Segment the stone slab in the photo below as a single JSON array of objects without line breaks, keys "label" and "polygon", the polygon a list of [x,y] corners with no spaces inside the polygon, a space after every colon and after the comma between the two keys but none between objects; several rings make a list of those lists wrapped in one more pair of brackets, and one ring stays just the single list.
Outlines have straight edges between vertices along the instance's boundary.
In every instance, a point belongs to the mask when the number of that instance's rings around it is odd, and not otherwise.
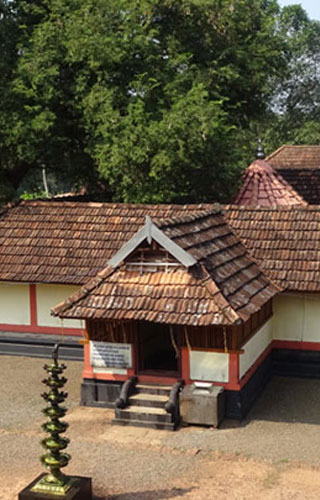
[{"label": "stone slab", "polygon": [[78,480],[78,483],[69,490],[65,495],[51,494],[36,492],[31,491],[31,488],[42,478],[48,474],[44,473],[39,476],[31,483],[19,493],[18,500],[92,500],[92,483],[91,478],[76,476],[72,476],[73,478]]}]

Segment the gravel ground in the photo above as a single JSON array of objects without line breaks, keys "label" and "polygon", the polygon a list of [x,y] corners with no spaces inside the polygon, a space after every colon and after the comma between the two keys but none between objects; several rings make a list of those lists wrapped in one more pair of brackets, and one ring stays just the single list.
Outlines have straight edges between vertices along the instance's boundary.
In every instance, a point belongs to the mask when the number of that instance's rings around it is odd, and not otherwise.
[{"label": "gravel ground", "polygon": [[[270,384],[245,421],[240,424],[227,420],[219,430],[190,427],[183,428],[176,433],[138,428],[126,428],[109,425],[114,412],[107,410],[78,407],[82,366],[81,362],[67,362],[68,367],[66,374],[69,380],[65,388],[69,392],[68,405],[70,409],[67,419],[70,424],[68,436],[71,440],[68,450],[73,456],[67,470],[70,474],[88,475],[93,478],[95,499],[140,500],[157,500],[170,498],[201,499],[216,498],[220,500],[281,500],[315,500],[319,498],[320,478],[320,381],[276,378]],[[39,396],[45,387],[40,383],[44,377],[43,360],[26,358],[2,356],[0,366],[1,385],[0,390],[0,448],[1,452],[0,471],[0,500],[12,500],[17,498],[17,493],[42,471],[39,463],[41,430],[43,400]]]},{"label": "gravel ground", "polygon": [[[26,429],[28,428],[35,429],[35,422],[44,420],[40,410],[44,407],[44,402],[40,395],[46,387],[41,381],[47,376],[42,366],[48,361],[41,359],[13,356],[0,356],[0,378],[1,382],[0,393],[0,429]],[[68,402],[68,407],[73,408],[79,404],[80,394],[81,375],[83,367],[81,362],[67,362],[68,367],[65,373],[68,380],[66,385],[66,389],[69,393]]]}]

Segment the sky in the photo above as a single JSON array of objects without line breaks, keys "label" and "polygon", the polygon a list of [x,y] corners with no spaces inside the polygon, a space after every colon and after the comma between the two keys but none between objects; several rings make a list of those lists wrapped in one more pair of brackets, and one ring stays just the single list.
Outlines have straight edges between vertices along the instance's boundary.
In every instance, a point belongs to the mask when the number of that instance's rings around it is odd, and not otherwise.
[{"label": "sky", "polygon": [[309,18],[320,21],[320,1],[318,0],[277,0],[281,7],[293,4],[301,4],[301,5],[307,12],[309,16]]}]

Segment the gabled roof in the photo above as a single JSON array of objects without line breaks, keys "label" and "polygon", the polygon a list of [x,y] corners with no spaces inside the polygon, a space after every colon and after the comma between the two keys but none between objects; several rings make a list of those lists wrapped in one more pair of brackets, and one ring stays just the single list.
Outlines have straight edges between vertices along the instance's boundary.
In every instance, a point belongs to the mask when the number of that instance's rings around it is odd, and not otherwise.
[{"label": "gabled roof", "polygon": [[284,206],[275,208],[226,206],[226,216],[231,226],[248,250],[251,256],[270,279],[282,289],[298,292],[320,292],[320,206]]},{"label": "gabled roof", "polygon": [[306,204],[302,197],[291,187],[280,174],[275,172],[273,168],[264,160],[255,160],[245,171],[242,178],[242,185],[233,203],[236,205],[259,206],[295,205],[300,204]]},{"label": "gabled roof", "polygon": [[266,160],[275,170],[291,169],[320,169],[320,145],[283,145],[267,157]]},{"label": "gabled roof", "polygon": [[144,225],[146,214],[153,218],[179,217],[200,212],[213,206],[211,205],[145,205],[56,201],[23,201],[13,208],[9,208],[0,215],[0,281],[73,284],[80,285],[95,275],[106,266],[109,259]]},{"label": "gabled roof", "polygon": [[258,267],[247,257],[245,249],[227,224],[218,206],[208,211],[174,219],[155,221],[157,228],[174,244],[193,257],[195,264],[189,268],[174,268],[170,271],[141,272],[127,269],[125,265],[113,268],[109,266],[67,300],[53,309],[54,314],[66,318],[74,318],[127,320],[131,319],[178,324],[203,325],[226,325],[235,324],[246,320],[279,291],[265,278]]},{"label": "gabled roof", "polygon": [[149,216],[146,216],[146,221],[144,226],[127,242],[124,245],[108,262],[108,265],[112,267],[118,267],[121,262],[131,253],[145,240],[147,240],[149,244],[154,240],[164,248],[184,266],[187,268],[193,265],[197,262],[191,255],[176,244],[169,238],[157,227]]}]

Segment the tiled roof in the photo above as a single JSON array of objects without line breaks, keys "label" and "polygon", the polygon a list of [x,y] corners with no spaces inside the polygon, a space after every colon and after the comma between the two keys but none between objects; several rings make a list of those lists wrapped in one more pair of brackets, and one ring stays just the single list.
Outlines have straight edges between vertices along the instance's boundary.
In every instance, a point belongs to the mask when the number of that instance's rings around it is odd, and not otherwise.
[{"label": "tiled roof", "polygon": [[237,205],[260,206],[294,205],[306,203],[282,176],[273,169],[266,161],[260,160],[255,160],[245,171],[242,178],[242,185],[233,203]]},{"label": "tiled roof", "polygon": [[308,204],[320,204],[320,146],[286,146],[286,144],[267,157],[267,160],[295,190]]},{"label": "tiled roof", "polygon": [[205,210],[213,205],[140,205],[101,203],[91,203],[51,201],[26,201],[5,211],[0,217],[0,281],[10,281],[43,283],[47,282],[82,285],[89,278],[105,267],[109,259],[144,223],[146,215],[163,218],[185,215]]},{"label": "tiled roof", "polygon": [[320,206],[292,206],[272,208],[260,207],[248,207],[230,206],[225,208],[227,217],[231,226],[240,238],[252,257],[269,278],[282,289],[303,292],[320,292]]},{"label": "tiled roof", "polygon": [[284,145],[269,155],[266,160],[273,168],[278,169],[320,169],[320,146],[316,145]]},{"label": "tiled roof", "polygon": [[198,262],[188,269],[181,266],[170,271],[143,272],[142,274],[123,265],[115,269],[108,267],[101,272],[78,292],[54,309],[54,313],[62,317],[69,318],[140,320],[178,324],[203,325],[221,325],[234,324],[247,319],[279,291],[269,282],[254,263],[247,257],[245,249],[227,225],[219,207],[209,211],[169,220],[154,221],[159,229],[172,241],[191,255]]}]

